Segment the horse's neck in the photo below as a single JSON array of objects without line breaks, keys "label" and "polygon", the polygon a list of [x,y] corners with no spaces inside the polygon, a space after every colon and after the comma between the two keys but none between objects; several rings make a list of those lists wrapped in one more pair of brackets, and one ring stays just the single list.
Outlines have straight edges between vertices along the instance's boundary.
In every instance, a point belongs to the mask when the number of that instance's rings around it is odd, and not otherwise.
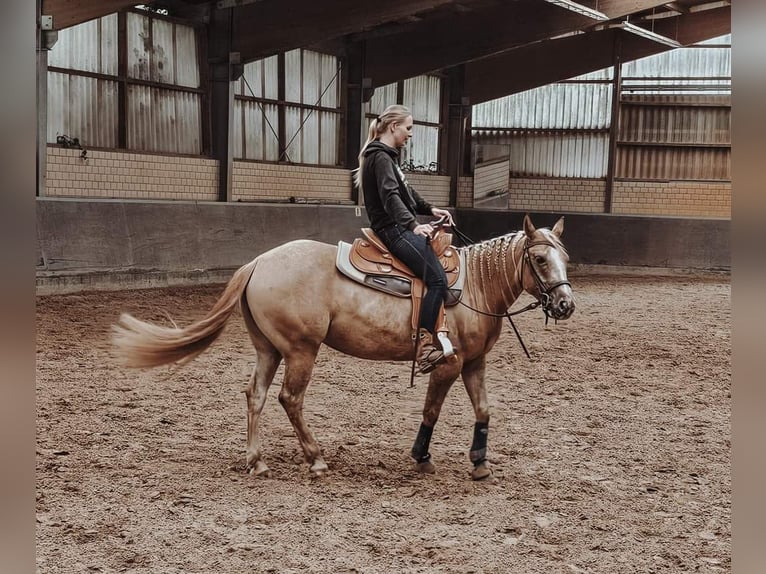
[{"label": "horse's neck", "polygon": [[478,304],[482,306],[484,310],[494,313],[503,312],[509,308],[523,290],[519,269],[522,255],[518,250],[521,233],[516,233],[489,240],[467,247],[466,258],[468,275],[467,279],[470,291]]}]

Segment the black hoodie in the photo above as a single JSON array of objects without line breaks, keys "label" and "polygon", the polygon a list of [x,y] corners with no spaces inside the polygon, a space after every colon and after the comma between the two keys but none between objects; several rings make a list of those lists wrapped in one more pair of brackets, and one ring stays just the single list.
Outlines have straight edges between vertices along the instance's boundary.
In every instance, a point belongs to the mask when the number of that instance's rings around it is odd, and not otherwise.
[{"label": "black hoodie", "polygon": [[364,153],[365,160],[362,175],[362,184],[365,205],[372,229],[376,231],[396,223],[406,229],[413,230],[418,223],[415,216],[419,214],[427,215],[431,213],[432,205],[423,199],[407,182],[398,164],[399,154],[397,150],[386,145],[375,139],[367,147]]}]

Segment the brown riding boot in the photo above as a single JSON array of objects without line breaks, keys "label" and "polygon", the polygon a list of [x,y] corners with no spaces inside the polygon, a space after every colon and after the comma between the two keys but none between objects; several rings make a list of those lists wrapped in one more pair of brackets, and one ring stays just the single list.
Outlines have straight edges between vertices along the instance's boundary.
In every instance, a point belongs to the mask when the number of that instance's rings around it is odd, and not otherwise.
[{"label": "brown riding boot", "polygon": [[417,363],[419,373],[426,374],[434,370],[437,366],[445,361],[445,357],[443,351],[438,348],[434,343],[432,334],[426,328],[420,328],[418,334]]}]

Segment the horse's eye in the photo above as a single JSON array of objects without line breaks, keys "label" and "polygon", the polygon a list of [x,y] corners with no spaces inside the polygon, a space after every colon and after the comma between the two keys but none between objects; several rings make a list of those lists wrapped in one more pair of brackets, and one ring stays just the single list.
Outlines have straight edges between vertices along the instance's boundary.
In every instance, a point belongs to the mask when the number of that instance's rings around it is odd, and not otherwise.
[{"label": "horse's eye", "polygon": [[542,265],[545,264],[546,261],[544,257],[540,256],[536,256],[535,259],[535,260],[538,265]]}]

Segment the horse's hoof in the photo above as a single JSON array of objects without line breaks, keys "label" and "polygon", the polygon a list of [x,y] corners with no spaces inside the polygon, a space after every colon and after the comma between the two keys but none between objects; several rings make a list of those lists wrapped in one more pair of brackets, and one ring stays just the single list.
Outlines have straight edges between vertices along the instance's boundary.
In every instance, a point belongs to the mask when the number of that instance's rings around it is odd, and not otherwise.
[{"label": "horse's hoof", "polygon": [[310,472],[313,478],[320,478],[326,475],[329,469],[327,465],[324,461],[320,460],[314,463],[310,468]]},{"label": "horse's hoof", "polygon": [[416,469],[419,473],[428,474],[435,474],[435,466],[429,459],[427,461],[416,463]]},{"label": "horse's hoof", "polygon": [[492,475],[492,471],[486,463],[481,463],[475,467],[471,472],[471,476],[474,481],[484,480]]},{"label": "horse's hoof", "polygon": [[272,470],[262,461],[260,460],[255,463],[255,466],[251,466],[248,471],[250,475],[255,476],[259,478],[272,478]]}]

